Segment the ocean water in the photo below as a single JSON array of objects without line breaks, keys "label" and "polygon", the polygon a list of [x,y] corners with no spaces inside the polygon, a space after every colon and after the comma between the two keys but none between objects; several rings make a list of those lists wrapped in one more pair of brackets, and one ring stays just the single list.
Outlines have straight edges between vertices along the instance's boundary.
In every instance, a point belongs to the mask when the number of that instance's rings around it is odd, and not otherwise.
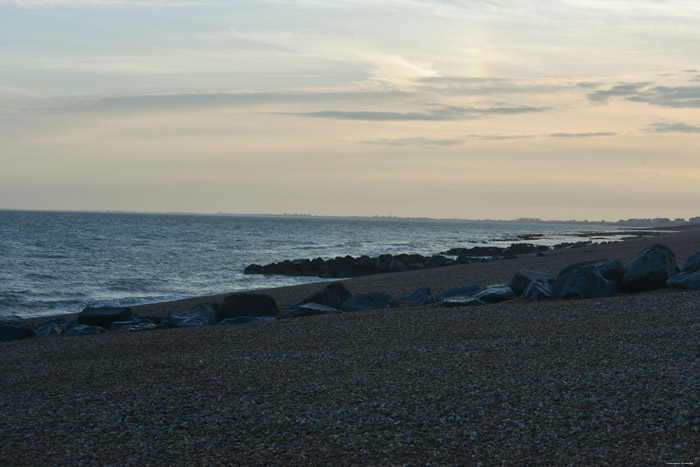
[{"label": "ocean water", "polygon": [[0,316],[15,315],[26,317],[77,312],[86,306],[131,305],[198,296],[306,283],[321,280],[307,277],[244,275],[242,270],[251,263],[265,264],[286,259],[368,255],[408,253],[435,254],[450,248],[483,245],[507,246],[518,240],[518,235],[543,234],[543,238],[527,242],[548,245],[587,239],[574,234],[582,232],[612,231],[615,227],[594,225],[391,219],[362,219],[111,213],[0,211]]}]

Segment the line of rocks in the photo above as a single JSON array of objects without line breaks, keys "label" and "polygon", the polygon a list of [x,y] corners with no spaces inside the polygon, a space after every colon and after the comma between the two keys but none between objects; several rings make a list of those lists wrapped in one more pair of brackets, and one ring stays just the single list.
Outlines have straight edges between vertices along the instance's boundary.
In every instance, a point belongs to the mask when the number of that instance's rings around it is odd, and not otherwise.
[{"label": "line of rocks", "polygon": [[632,293],[668,287],[690,290],[700,290],[700,250],[689,255],[681,271],[677,265],[675,255],[668,247],[660,244],[653,244],[642,249],[626,267],[619,259],[601,259],[570,264],[555,277],[549,273],[525,270],[518,271],[504,284],[496,284],[482,288],[478,285],[469,285],[448,290],[435,299],[429,286],[420,287],[406,297],[394,298],[382,292],[351,294],[341,282],[334,282],[294,304],[288,311],[282,314],[274,298],[264,294],[238,293],[226,296],[220,303],[204,303],[164,318],[140,317],[128,307],[85,308],[74,322],[59,318],[35,326],[28,321],[15,317],[0,319],[0,341],[9,341],[35,336],[75,335],[98,334],[108,331],[129,332],[184,327],[243,324],[326,314],[333,314],[369,310],[387,309],[396,304],[428,305],[437,301],[446,307],[480,306],[511,300],[519,297],[533,301],[552,299],[609,297],[618,293]]},{"label": "line of rocks", "polygon": [[285,260],[264,265],[252,264],[243,269],[245,274],[281,275],[294,276],[305,276],[325,278],[346,278],[393,272],[400,272],[429,269],[457,264],[467,264],[502,259],[515,259],[518,255],[533,254],[542,254],[547,251],[558,249],[578,248],[593,245],[590,241],[564,243],[550,247],[525,243],[514,243],[507,248],[480,246],[469,248],[454,248],[433,256],[425,256],[418,254],[386,254],[376,257],[370,257],[365,255],[356,257],[349,255],[326,260],[322,258],[308,259]]}]

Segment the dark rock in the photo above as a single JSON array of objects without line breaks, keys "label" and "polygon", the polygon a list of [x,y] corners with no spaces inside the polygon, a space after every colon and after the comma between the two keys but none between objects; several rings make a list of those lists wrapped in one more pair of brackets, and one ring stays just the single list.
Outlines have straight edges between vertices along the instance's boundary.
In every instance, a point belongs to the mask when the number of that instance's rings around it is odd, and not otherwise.
[{"label": "dark rock", "polygon": [[443,307],[458,307],[477,306],[481,306],[487,304],[472,296],[462,295],[453,295],[448,297],[441,301]]},{"label": "dark rock", "polygon": [[263,272],[263,266],[261,265],[255,264],[251,264],[244,269],[244,274],[262,274]]},{"label": "dark rock", "polygon": [[289,260],[285,260],[277,264],[277,267],[282,275],[293,276],[301,276],[301,269],[299,265]]},{"label": "dark rock", "polygon": [[112,323],[119,321],[128,321],[134,318],[134,314],[131,308],[125,307],[86,307],[78,316],[77,323],[81,325],[95,326],[99,326],[105,329],[109,329]]},{"label": "dark rock", "polygon": [[217,320],[216,311],[212,303],[203,303],[184,311],[176,313],[170,316],[163,323],[172,328],[189,327],[201,327],[216,324]]},{"label": "dark rock", "polygon": [[603,276],[605,278],[614,284],[616,288],[616,293],[624,291],[622,279],[625,271],[624,265],[620,259],[597,259],[595,260],[583,261],[571,264],[562,270],[557,277],[558,278],[562,277],[578,267],[588,265],[595,265]]},{"label": "dark rock", "polygon": [[389,266],[390,272],[403,272],[408,271],[408,267],[406,263],[400,260],[396,259],[392,260]]},{"label": "dark rock", "polygon": [[543,272],[527,270],[520,270],[512,276],[510,280],[504,284],[512,289],[516,296],[521,296],[523,293],[532,282],[540,282],[549,284],[554,281],[553,275]]},{"label": "dark rock", "polygon": [[431,288],[428,286],[422,286],[417,289],[407,296],[398,300],[398,301],[420,305],[427,305],[433,303],[434,301]]},{"label": "dark rock", "polygon": [[266,275],[274,275],[281,274],[281,273],[276,263],[272,263],[267,265],[263,266],[261,272]]},{"label": "dark rock", "polygon": [[6,317],[0,318],[0,342],[5,342],[17,340],[35,336],[36,332],[32,324],[16,316]]},{"label": "dark rock", "polygon": [[343,311],[347,312],[371,310],[384,309],[389,308],[391,303],[391,298],[388,294],[380,292],[376,292],[372,293],[362,293],[354,295],[343,303],[340,308]]},{"label": "dark rock", "polygon": [[253,317],[266,316],[273,317],[280,313],[277,303],[274,298],[268,295],[252,293],[239,293],[226,296],[221,302],[217,311],[217,321],[221,321],[228,318],[245,317]]},{"label": "dark rock", "polygon": [[524,291],[521,295],[521,297],[532,301],[537,301],[546,299],[550,299],[552,295],[551,287],[548,282],[532,281]]},{"label": "dark rock", "polygon": [[64,332],[68,335],[92,335],[101,334],[107,331],[101,326],[94,326],[82,324],[78,324],[77,322],[70,322],[64,327]]},{"label": "dark rock", "polygon": [[110,331],[133,332],[148,331],[160,329],[167,329],[167,326],[163,324],[157,324],[149,320],[145,319],[137,319],[129,321],[111,323]]},{"label": "dark rock", "polygon": [[454,297],[472,297],[483,290],[479,285],[470,285],[466,286],[450,289],[444,292],[438,297],[438,301],[442,302],[449,298]]},{"label": "dark rock", "polygon": [[280,317],[286,319],[291,318],[328,314],[335,314],[342,313],[341,310],[317,303],[310,302],[294,307]]},{"label": "dark rock", "polygon": [[426,260],[423,264],[425,269],[430,269],[444,266],[447,261],[447,258],[441,255],[435,255]]},{"label": "dark rock", "polygon": [[503,255],[519,255],[535,253],[538,251],[537,247],[531,244],[525,243],[514,243],[509,247],[505,249],[500,253]]},{"label": "dark rock", "polygon": [[490,304],[502,302],[514,299],[517,297],[511,288],[505,285],[492,285],[487,287],[473,297],[485,303]]},{"label": "dark rock", "polygon": [[352,295],[341,282],[333,282],[325,287],[320,291],[314,293],[306,297],[293,305],[292,309],[307,303],[314,303],[327,306],[331,308],[339,309],[342,304],[352,296]]},{"label": "dark rock", "polygon": [[270,316],[239,316],[241,317],[228,318],[223,320],[218,324],[223,325],[236,325],[254,323],[266,322],[270,322],[275,321],[275,318]]},{"label": "dark rock", "polygon": [[700,271],[700,250],[689,255],[685,262],[682,270],[685,272],[696,272]]},{"label": "dark rock", "polygon": [[59,318],[44,322],[36,327],[36,334],[40,336],[55,336],[65,334],[65,330],[68,325],[77,325],[77,321],[70,321],[65,319]]},{"label": "dark rock", "polygon": [[654,244],[648,246],[641,250],[633,260],[626,266],[623,278],[624,291],[629,292],[635,292],[660,288],[664,287],[668,279],[678,273],[678,269],[674,253],[666,246],[658,244]]},{"label": "dark rock", "polygon": [[583,299],[602,297],[609,297],[615,294],[616,288],[613,283],[604,278],[598,269],[595,265],[584,265],[572,270],[555,281],[551,287],[553,298],[561,299],[569,297],[575,297]]},{"label": "dark rock", "polygon": [[683,271],[673,276],[668,279],[666,285],[670,287],[686,290],[700,290],[700,271],[696,272]]}]

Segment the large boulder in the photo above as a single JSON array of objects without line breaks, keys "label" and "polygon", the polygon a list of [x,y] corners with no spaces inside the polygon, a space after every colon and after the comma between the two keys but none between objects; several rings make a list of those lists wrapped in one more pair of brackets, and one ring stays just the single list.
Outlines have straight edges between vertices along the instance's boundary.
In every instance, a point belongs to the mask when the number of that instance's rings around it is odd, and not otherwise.
[{"label": "large boulder", "polygon": [[112,323],[120,321],[128,321],[134,318],[134,314],[132,309],[128,307],[86,307],[78,316],[77,323],[81,325],[94,326],[98,326],[108,330]]},{"label": "large boulder", "polygon": [[479,285],[470,285],[461,287],[449,289],[438,296],[438,301],[443,302],[449,298],[454,297],[472,297],[483,290]]},{"label": "large boulder", "polygon": [[315,303],[337,309],[339,309],[342,304],[352,296],[352,295],[341,282],[333,282],[325,287],[321,290],[306,297],[293,305],[292,309],[307,303]]},{"label": "large boulder", "polygon": [[148,331],[160,329],[167,329],[167,325],[156,323],[148,319],[135,319],[129,321],[112,323],[110,327],[110,331],[133,332]]},{"label": "large boulder", "polygon": [[520,270],[513,275],[505,285],[506,285],[512,289],[516,296],[521,296],[523,293],[532,282],[540,282],[550,284],[554,281],[553,275],[548,273],[529,270]]},{"label": "large boulder", "polygon": [[277,303],[273,297],[267,295],[254,293],[237,293],[225,297],[219,305],[216,315],[218,322],[229,318],[246,317],[274,317],[280,313]]},{"label": "large boulder", "polygon": [[65,330],[68,325],[73,324],[77,324],[77,322],[68,320],[61,318],[57,318],[44,322],[37,326],[36,330],[36,334],[40,336],[55,336],[65,334]]},{"label": "large boulder", "polygon": [[676,288],[684,290],[700,290],[700,271],[694,272],[683,271],[669,278],[665,284],[669,287]]},{"label": "large boulder", "polygon": [[189,327],[200,327],[217,324],[216,310],[213,303],[201,303],[190,309],[176,313],[168,317],[163,323],[172,328]]},{"label": "large boulder", "polygon": [[292,308],[282,315],[281,318],[285,319],[290,318],[328,314],[335,314],[342,313],[341,310],[317,303],[310,302]]},{"label": "large boulder", "polygon": [[488,304],[499,303],[517,298],[512,289],[506,285],[492,285],[486,287],[486,288],[474,296],[474,298]]},{"label": "large boulder", "polygon": [[532,281],[524,291],[521,295],[521,299],[522,298],[533,301],[538,301],[546,299],[550,299],[552,296],[552,292],[550,284],[546,282]]},{"label": "large boulder", "polygon": [[648,246],[641,250],[633,260],[626,266],[623,278],[624,291],[629,292],[635,292],[663,288],[666,284],[667,280],[679,272],[674,254],[668,247],[658,244],[654,244]]},{"label": "large boulder", "polygon": [[94,326],[82,324],[78,324],[77,321],[71,321],[65,326],[64,330],[65,334],[70,335],[92,335],[101,334],[107,331],[103,326]]},{"label": "large boulder", "polygon": [[417,289],[407,296],[400,299],[397,301],[419,305],[427,305],[433,303],[434,301],[431,288],[428,286],[422,286]]},{"label": "large boulder", "polygon": [[267,322],[271,322],[275,321],[275,318],[270,316],[243,316],[239,317],[229,318],[223,320],[218,324],[223,325],[237,325],[254,323]]},{"label": "large boulder", "polygon": [[353,296],[347,300],[341,305],[340,309],[345,312],[349,312],[370,310],[385,309],[390,307],[391,302],[391,298],[388,294],[380,292],[374,292],[372,293],[360,293]]},{"label": "large boulder", "polygon": [[16,316],[6,317],[0,318],[0,342],[4,342],[17,340],[35,336],[36,332],[32,324]]},{"label": "large boulder", "polygon": [[604,278],[598,269],[595,265],[590,264],[573,269],[563,276],[559,278],[551,285],[552,297],[558,299],[573,297],[584,299],[603,297],[609,297],[615,294],[616,290],[616,285]]},{"label": "large boulder", "polygon": [[597,259],[593,260],[583,261],[571,264],[562,270],[556,278],[560,278],[577,268],[586,265],[595,265],[603,276],[604,277],[616,286],[616,292],[621,292],[624,290],[623,285],[623,277],[625,272],[625,268],[621,260],[617,259]]},{"label": "large boulder", "polygon": [[693,253],[687,258],[685,262],[682,270],[686,272],[696,272],[700,271],[700,250]]},{"label": "large boulder", "polygon": [[473,296],[467,295],[452,295],[445,298],[441,301],[443,307],[460,307],[481,306],[487,304]]}]

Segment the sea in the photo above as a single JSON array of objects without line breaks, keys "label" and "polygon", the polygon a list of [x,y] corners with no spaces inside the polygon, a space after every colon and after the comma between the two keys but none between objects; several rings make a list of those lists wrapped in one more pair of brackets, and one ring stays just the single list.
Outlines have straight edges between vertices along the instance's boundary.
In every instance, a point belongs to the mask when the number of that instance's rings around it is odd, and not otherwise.
[{"label": "sea", "polygon": [[[505,247],[516,241],[545,245],[589,240],[585,232],[609,232],[614,236],[591,237],[594,242],[615,240],[626,235],[615,226],[591,224],[375,218],[338,218],[279,216],[260,216],[76,212],[0,211],[0,316],[16,315],[25,318],[78,312],[87,306],[126,306],[201,296],[309,283],[322,279],[307,277],[244,275],[246,265],[308,258],[409,253],[436,254],[452,248],[495,245]],[[542,235],[535,239],[521,240],[523,235]]]}]

